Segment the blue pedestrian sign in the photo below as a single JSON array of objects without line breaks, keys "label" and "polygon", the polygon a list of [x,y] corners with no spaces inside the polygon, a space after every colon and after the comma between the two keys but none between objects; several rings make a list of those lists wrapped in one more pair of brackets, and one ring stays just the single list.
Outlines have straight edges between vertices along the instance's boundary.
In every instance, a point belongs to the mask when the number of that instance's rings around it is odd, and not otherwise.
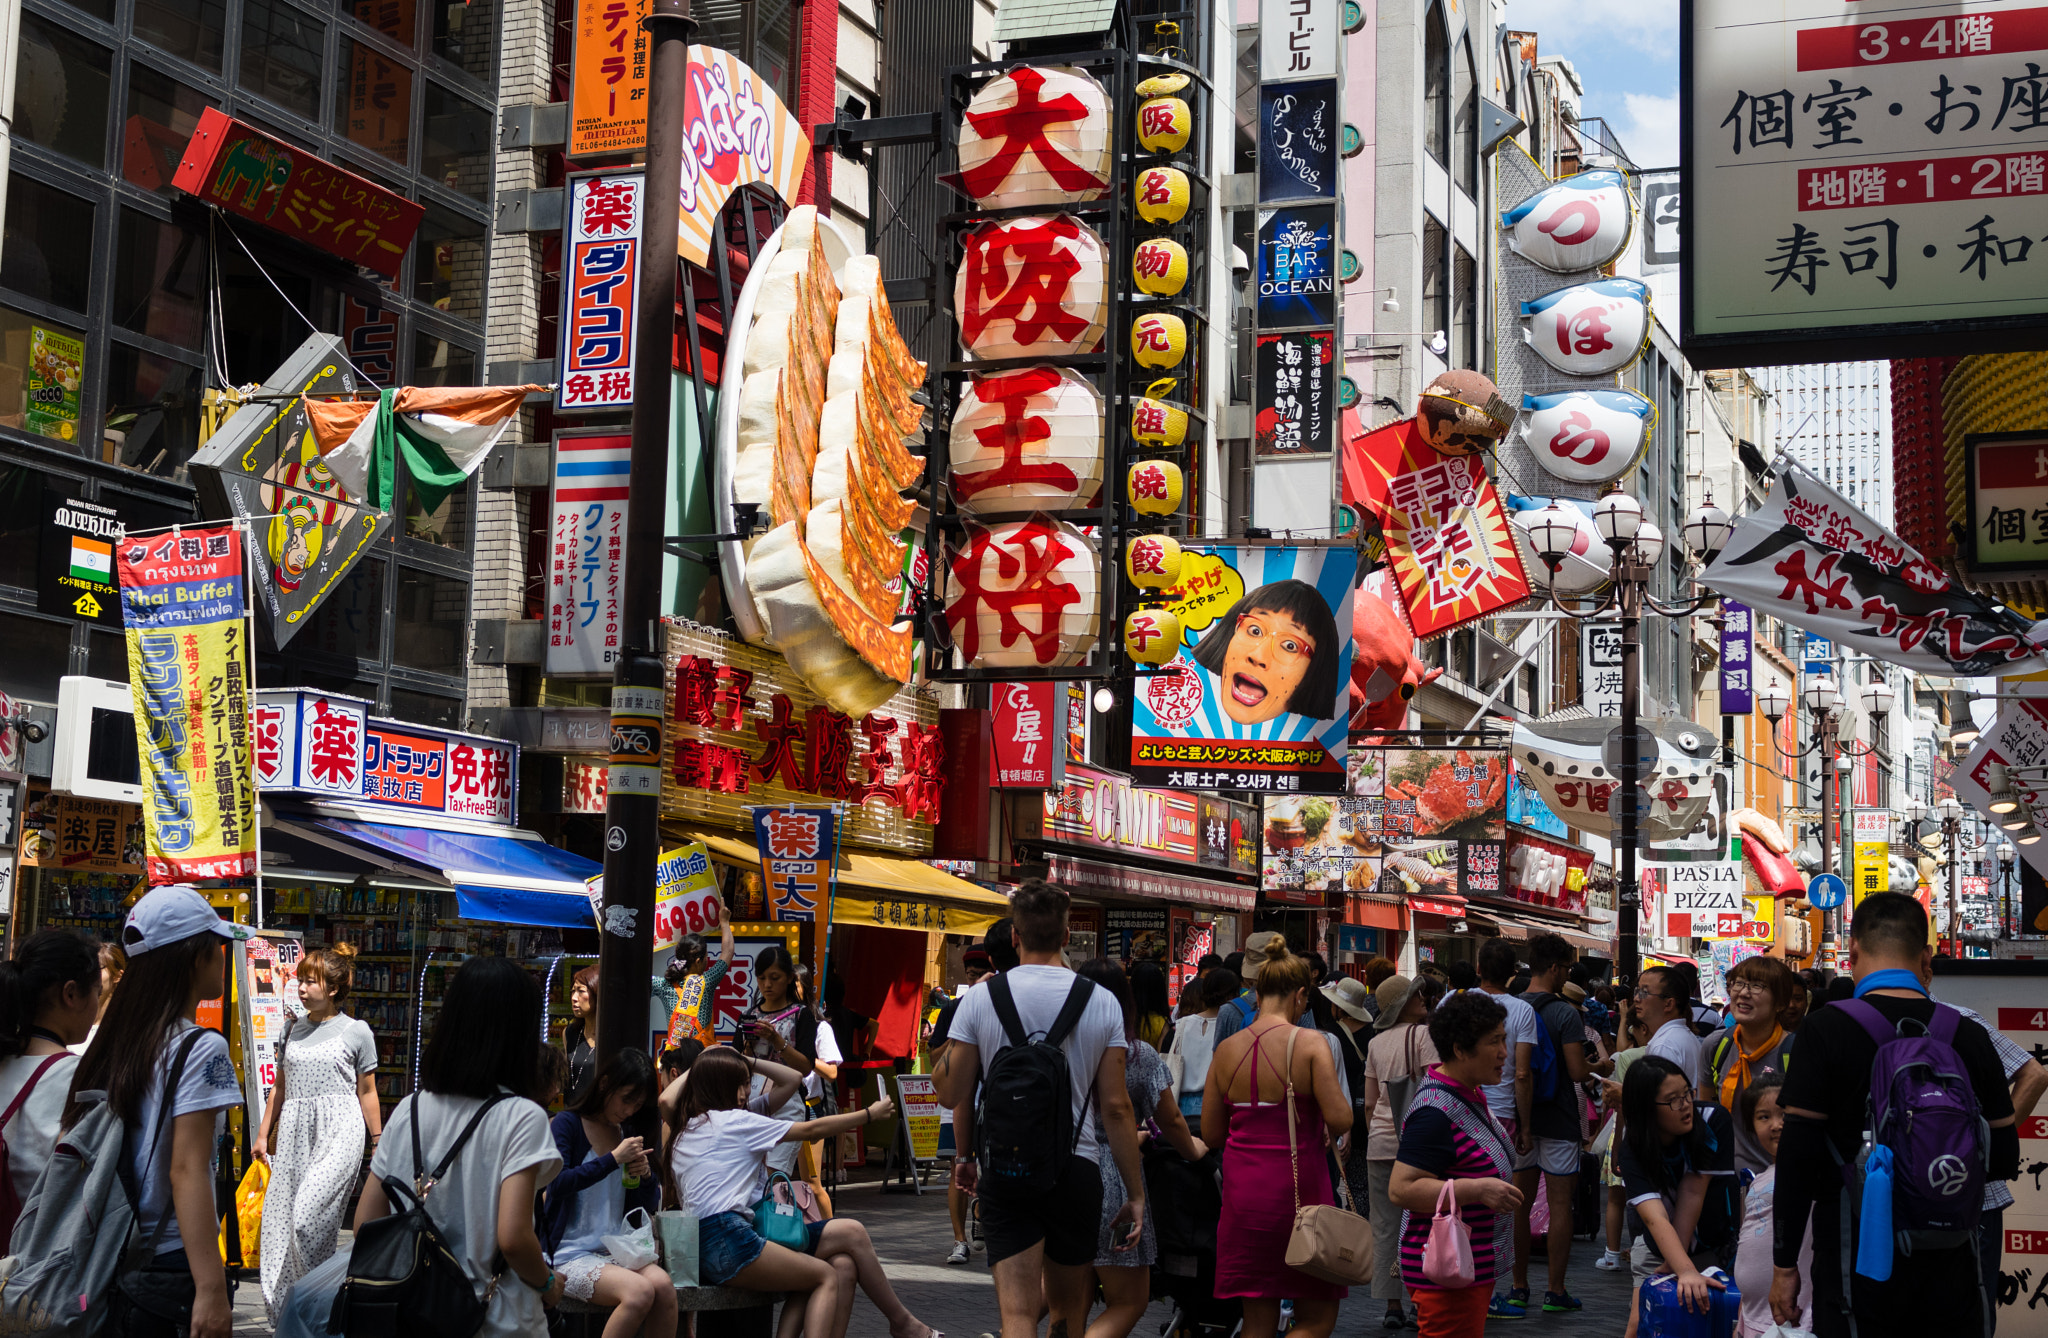
[{"label": "blue pedestrian sign", "polygon": [[1831,873],[1822,873],[1814,876],[1808,885],[1807,900],[1815,909],[1830,910],[1843,906],[1847,899],[1847,889],[1843,878]]}]

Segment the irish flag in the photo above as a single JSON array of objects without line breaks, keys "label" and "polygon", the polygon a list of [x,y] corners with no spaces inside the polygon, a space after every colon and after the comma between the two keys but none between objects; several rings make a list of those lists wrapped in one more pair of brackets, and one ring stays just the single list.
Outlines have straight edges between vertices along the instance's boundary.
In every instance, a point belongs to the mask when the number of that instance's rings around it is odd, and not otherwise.
[{"label": "irish flag", "polygon": [[408,387],[383,391],[377,400],[329,401],[308,398],[305,403],[315,442],[328,467],[352,498],[388,511],[392,504],[397,455],[403,451],[415,496],[426,511],[436,510],[447,495],[472,475],[515,418],[527,394],[547,389],[536,386],[442,388]]}]

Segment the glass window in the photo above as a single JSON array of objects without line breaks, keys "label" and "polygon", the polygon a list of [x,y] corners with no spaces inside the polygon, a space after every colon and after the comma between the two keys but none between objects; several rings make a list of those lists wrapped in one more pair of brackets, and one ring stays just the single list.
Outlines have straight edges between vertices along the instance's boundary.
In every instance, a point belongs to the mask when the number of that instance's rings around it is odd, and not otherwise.
[{"label": "glass window", "polygon": [[84,334],[0,306],[0,424],[69,443],[76,443],[80,427],[80,404],[84,373]]},{"label": "glass window", "polygon": [[199,348],[202,336],[206,269],[205,249],[198,233],[125,207],[121,212],[115,274],[114,321],[124,327],[183,347]]},{"label": "glass window", "polygon": [[87,201],[16,173],[10,173],[6,206],[4,243],[0,243],[0,284],[32,298],[81,312],[88,310],[93,253],[94,206]]},{"label": "glass window", "polygon": [[414,298],[447,314],[481,324],[488,255],[484,223],[428,202],[416,239],[414,270]]},{"label": "glass window", "polygon": [[1449,327],[1450,351],[1450,366],[1462,368],[1477,368],[1479,364],[1479,350],[1477,274],[1475,262],[1462,246],[1454,244],[1452,299],[1453,309]]},{"label": "glass window", "polygon": [[337,61],[341,74],[336,93],[336,123],[340,134],[353,143],[402,165],[408,162],[414,72],[403,63],[366,44],[344,37],[339,44]]},{"label": "glass window", "polygon": [[223,309],[231,314],[220,335],[227,357],[227,374],[234,385],[268,378],[312,331],[298,313],[319,313],[312,278],[281,265],[266,265],[260,272],[238,246],[223,242],[218,254]]},{"label": "glass window", "polygon": [[404,567],[399,570],[394,608],[392,660],[393,664],[424,672],[460,677],[464,674],[465,642],[469,609],[469,585],[466,580]]},{"label": "glass window", "polygon": [[[40,532],[44,479],[43,472],[16,465],[0,465],[0,583],[33,591],[38,586]],[[51,476],[52,485],[58,487],[76,486],[74,480]]]},{"label": "glass window", "polygon": [[124,179],[140,187],[169,197],[176,194],[171,184],[179,162],[203,111],[213,104],[207,96],[139,62],[131,61],[122,171]]},{"label": "glass window", "polygon": [[463,722],[463,702],[461,698],[409,691],[393,688],[390,692],[390,715],[397,719],[436,728],[460,730]]},{"label": "glass window", "polygon": [[125,634],[93,630],[89,633],[87,676],[118,683],[125,683],[129,680],[127,646]]},{"label": "glass window", "polygon": [[430,331],[420,330],[415,336],[414,367],[411,384],[422,386],[466,386],[478,384],[476,373],[476,355],[473,349],[452,342]]},{"label": "glass window", "polygon": [[226,0],[136,0],[133,27],[134,35],[215,74],[221,73]]},{"label": "glass window", "polygon": [[439,0],[434,7],[435,26],[432,45],[433,54],[487,86],[494,87],[493,52],[495,44],[493,38],[498,6],[495,0]]},{"label": "glass window", "polygon": [[452,490],[433,512],[425,511],[417,498],[408,489],[405,519],[405,537],[460,551],[467,551],[472,506],[469,487]]},{"label": "glass window", "polygon": [[50,704],[56,703],[60,678],[69,673],[71,622],[0,613],[0,644],[7,645],[9,654],[0,657],[0,690],[15,698]]},{"label": "glass window", "polygon": [[1468,195],[1476,197],[1478,172],[1476,128],[1478,97],[1471,45],[1468,37],[1460,41],[1458,59],[1454,71],[1455,116],[1451,136],[1452,167],[1457,183]]},{"label": "glass window", "polygon": [[[309,652],[325,657],[381,661],[383,612],[386,563],[380,558],[359,559],[312,614],[310,625],[290,641],[288,648],[292,653]],[[374,689],[362,695],[375,697]]]},{"label": "glass window", "polygon": [[1447,143],[1449,136],[1449,99],[1450,51],[1442,5],[1432,5],[1425,21],[1424,89],[1425,149],[1439,165],[1447,165]]},{"label": "glass window", "polygon": [[320,87],[326,25],[281,0],[244,0],[239,82],[240,89],[266,98],[310,120],[319,120],[321,104]]},{"label": "glass window", "polygon": [[109,50],[28,12],[21,14],[13,135],[97,167],[104,167],[108,107],[111,84]]},{"label": "glass window", "polygon": [[117,342],[110,342],[103,460],[156,475],[187,481],[186,465],[198,446],[203,377],[197,366],[152,354]]},{"label": "glass window", "polygon": [[1423,321],[1420,327],[1426,336],[1449,329],[1449,299],[1446,269],[1446,236],[1444,228],[1433,219],[1425,217],[1423,236]]},{"label": "glass window", "polygon": [[488,196],[491,152],[493,147],[492,118],[489,110],[429,81],[425,95],[423,137],[419,174],[452,190],[483,201]]},{"label": "glass window", "polygon": [[341,320],[339,332],[351,361],[366,378],[378,386],[395,386],[398,376],[400,314],[397,310],[353,293],[343,293],[341,297]]}]

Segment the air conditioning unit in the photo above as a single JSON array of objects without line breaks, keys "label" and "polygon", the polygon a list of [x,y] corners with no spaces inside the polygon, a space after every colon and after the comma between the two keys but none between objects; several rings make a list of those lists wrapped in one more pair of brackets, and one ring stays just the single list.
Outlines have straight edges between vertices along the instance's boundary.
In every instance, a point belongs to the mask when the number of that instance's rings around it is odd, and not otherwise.
[{"label": "air conditioning unit", "polygon": [[66,676],[60,679],[51,787],[55,792],[140,805],[143,800],[131,689],[128,685],[82,676]]}]

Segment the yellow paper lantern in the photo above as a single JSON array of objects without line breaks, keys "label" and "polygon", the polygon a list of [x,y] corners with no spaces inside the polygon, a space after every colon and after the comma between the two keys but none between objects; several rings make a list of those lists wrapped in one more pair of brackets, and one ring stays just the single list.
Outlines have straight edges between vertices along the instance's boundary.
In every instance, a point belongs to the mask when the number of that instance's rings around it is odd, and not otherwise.
[{"label": "yellow paper lantern", "polygon": [[1112,161],[1110,100],[1102,84],[1086,72],[1067,66],[1024,67],[995,78],[975,93],[959,127],[960,180],[971,197],[988,208],[1065,204],[1099,199],[1107,191]]},{"label": "yellow paper lantern", "polygon": [[1172,660],[1179,651],[1182,638],[1182,628],[1178,619],[1169,609],[1136,609],[1126,617],[1123,630],[1125,651],[1134,662],[1149,665],[1163,665]]},{"label": "yellow paper lantern", "polygon": [[1148,78],[1137,85],[1134,91],[1142,98],[1148,98],[1179,93],[1193,83],[1190,75],[1177,71],[1169,71]]},{"label": "yellow paper lantern", "polygon": [[1170,297],[1179,294],[1187,283],[1189,264],[1187,252],[1177,241],[1156,237],[1141,243],[1133,250],[1133,279],[1139,289],[1147,294]]},{"label": "yellow paper lantern", "polygon": [[950,560],[946,616],[958,652],[968,665],[980,667],[1067,667],[1085,662],[1097,639],[1102,571],[1093,543],[1072,525],[1036,515],[1028,520],[971,531],[967,545]]},{"label": "yellow paper lantern", "polygon": [[1190,138],[1192,126],[1192,113],[1188,102],[1179,97],[1160,96],[1147,99],[1139,108],[1138,140],[1147,152],[1173,154],[1186,148]]},{"label": "yellow paper lantern", "polygon": [[1126,547],[1126,572],[1133,585],[1143,589],[1162,589],[1172,586],[1180,576],[1182,561],[1182,550],[1177,540],[1168,535],[1143,535],[1130,540]]},{"label": "yellow paper lantern", "polygon": [[1177,366],[1185,356],[1187,341],[1186,323],[1177,314],[1155,312],[1140,315],[1132,325],[1131,344],[1133,356],[1143,366],[1156,369],[1165,369]]},{"label": "yellow paper lantern", "polygon": [[1187,174],[1179,168],[1161,165],[1146,168],[1138,174],[1134,188],[1136,211],[1145,222],[1156,224],[1176,224],[1186,215],[1191,201],[1191,187]]},{"label": "yellow paper lantern", "polygon": [[987,222],[963,234],[963,251],[955,282],[955,309],[959,317],[963,345],[972,357],[988,360],[1065,356],[1098,351],[1107,321],[1109,277],[1107,252],[1098,234],[1074,216],[1061,214],[1025,216]]},{"label": "yellow paper lantern", "polygon": [[1104,445],[1103,398],[1094,386],[1074,372],[1043,365],[974,376],[955,411],[950,437],[953,493],[962,512],[1063,510],[1094,497],[1102,480]]},{"label": "yellow paper lantern", "polygon": [[1127,500],[1136,511],[1149,515],[1168,515],[1178,510],[1184,495],[1184,476],[1179,466],[1169,461],[1147,460],[1131,464],[1127,474]]},{"label": "yellow paper lantern", "polygon": [[1145,395],[1132,402],[1131,433],[1136,444],[1146,448],[1172,448],[1180,446],[1186,438],[1189,422],[1185,409],[1162,398],[1172,392],[1177,383],[1174,378],[1162,378],[1149,385]]}]

